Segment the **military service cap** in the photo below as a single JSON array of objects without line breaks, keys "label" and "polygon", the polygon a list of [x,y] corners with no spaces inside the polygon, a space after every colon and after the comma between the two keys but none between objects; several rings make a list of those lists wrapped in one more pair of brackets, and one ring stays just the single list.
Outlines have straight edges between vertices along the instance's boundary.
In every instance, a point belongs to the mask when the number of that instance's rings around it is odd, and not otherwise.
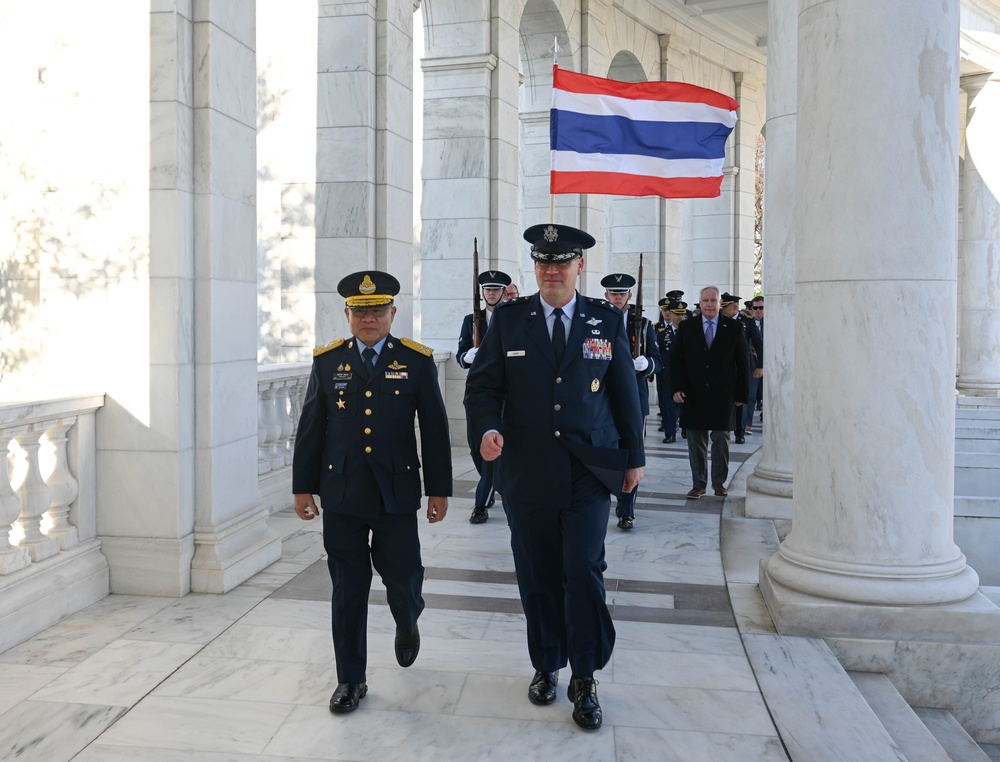
[{"label": "military service cap", "polygon": [[513,281],[510,275],[498,270],[491,270],[489,271],[481,272],[478,277],[478,282],[481,287],[505,288]]},{"label": "military service cap", "polygon": [[532,245],[531,254],[532,259],[539,262],[559,262],[571,260],[582,256],[584,250],[593,247],[596,242],[594,238],[584,231],[570,226],[554,224],[540,224],[529,227],[524,231],[523,238]]},{"label": "military service cap", "polygon": [[337,287],[338,293],[346,299],[346,304],[349,308],[387,306],[392,304],[394,296],[399,293],[401,287],[399,281],[393,276],[387,273],[375,270],[369,270],[353,273],[341,279]]},{"label": "military service cap", "polygon": [[740,301],[740,297],[737,295],[732,295],[725,291],[720,298],[720,306],[723,307],[738,303]]},{"label": "military service cap", "polygon": [[630,275],[622,273],[614,273],[606,276],[601,280],[601,285],[605,287],[606,292],[611,293],[627,293],[636,283],[636,279]]},{"label": "military service cap", "polygon": [[680,300],[684,293],[682,290],[677,289],[666,292],[665,297],[668,299]]}]

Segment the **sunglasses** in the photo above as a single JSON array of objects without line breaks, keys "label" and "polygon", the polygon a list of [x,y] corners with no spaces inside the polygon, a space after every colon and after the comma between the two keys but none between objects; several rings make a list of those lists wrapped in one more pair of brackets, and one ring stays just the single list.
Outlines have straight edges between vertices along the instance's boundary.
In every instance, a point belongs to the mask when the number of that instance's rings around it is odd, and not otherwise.
[{"label": "sunglasses", "polygon": [[757,310],[762,310],[765,308],[762,306],[754,306],[752,309],[756,311]]}]

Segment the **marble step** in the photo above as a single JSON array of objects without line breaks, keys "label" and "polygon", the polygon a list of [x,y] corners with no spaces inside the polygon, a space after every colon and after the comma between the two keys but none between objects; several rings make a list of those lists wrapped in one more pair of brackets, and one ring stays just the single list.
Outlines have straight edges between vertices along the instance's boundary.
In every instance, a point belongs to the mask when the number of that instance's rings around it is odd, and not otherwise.
[{"label": "marble step", "polygon": [[954,505],[955,516],[963,516],[989,518],[1000,518],[1000,496],[987,497],[956,495]]},{"label": "marble step", "polygon": [[963,421],[957,422],[956,429],[956,439],[1000,439],[1000,420],[994,421],[977,421]]},{"label": "marble step", "polygon": [[941,709],[915,707],[913,711],[933,734],[937,740],[948,753],[951,759],[963,762],[990,762],[990,757],[966,732],[949,711]]},{"label": "marble step", "polygon": [[743,635],[744,645],[768,708],[792,762],[906,762],[902,752],[823,639],[750,633]]},{"label": "marble step", "polygon": [[848,672],[849,676],[904,755],[907,762],[953,762],[953,758],[896,689],[885,675],[878,673]]},{"label": "marble step", "polygon": [[1000,454],[1000,439],[985,438],[977,437],[960,438],[956,437],[956,453],[987,453],[995,455]]},{"label": "marble step", "polygon": [[990,462],[985,462],[979,465],[959,465],[956,455],[955,478],[954,491],[956,495],[982,497],[1000,497],[1000,457],[990,457]]}]

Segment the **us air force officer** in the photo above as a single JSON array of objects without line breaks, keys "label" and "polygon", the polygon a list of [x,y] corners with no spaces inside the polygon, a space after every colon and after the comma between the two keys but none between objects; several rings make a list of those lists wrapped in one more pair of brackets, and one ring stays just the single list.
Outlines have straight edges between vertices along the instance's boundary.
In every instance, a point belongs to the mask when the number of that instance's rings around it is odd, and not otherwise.
[{"label": "us air force officer", "polygon": [[610,659],[616,633],[604,598],[605,543],[611,492],[631,492],[642,478],[645,459],[635,371],[621,314],[602,300],[582,297],[575,288],[583,266],[583,250],[594,245],[594,239],[582,230],[555,224],[532,226],[523,235],[531,244],[539,293],[510,302],[497,310],[467,379],[468,411],[485,460],[494,460],[502,453],[497,476],[511,530],[511,541],[521,601],[525,615],[529,656],[536,671],[528,691],[529,700],[538,705],[555,701],[558,670],[569,662],[572,672],[567,696],[574,703],[573,720],[584,729],[597,729],[603,721],[594,676]]},{"label": "us air force officer", "polygon": [[409,667],[416,659],[420,643],[417,620],[425,605],[421,594],[423,578],[416,514],[421,502],[420,470],[413,419],[418,416],[429,522],[443,520],[452,490],[452,470],[448,419],[437,381],[431,349],[406,338],[398,339],[389,333],[396,310],[392,300],[401,287],[396,279],[387,273],[372,270],[350,274],[339,282],[338,291],[345,298],[352,339],[338,339],[314,350],[314,360],[294,447],[293,468],[294,509],[300,518],[310,520],[320,514],[313,495],[322,498],[324,542],[332,584],[332,629],[338,684],[328,706],[335,714],[353,711],[367,692],[366,676],[368,599],[374,564],[385,585],[388,605],[396,625],[395,654],[399,665]]}]

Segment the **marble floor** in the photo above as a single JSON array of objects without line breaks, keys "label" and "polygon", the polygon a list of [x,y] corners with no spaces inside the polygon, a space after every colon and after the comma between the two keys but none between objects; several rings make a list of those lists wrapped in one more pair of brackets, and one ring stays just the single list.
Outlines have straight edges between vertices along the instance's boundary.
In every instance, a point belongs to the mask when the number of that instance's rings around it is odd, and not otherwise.
[{"label": "marble floor", "polygon": [[[531,677],[506,525],[499,500],[485,525],[468,523],[476,477],[468,453],[455,449],[455,493],[445,522],[421,526],[427,607],[419,621],[423,645],[413,668],[399,669],[393,655],[394,626],[376,577],[369,608],[369,692],[356,713],[332,716],[326,706],[336,681],[329,630],[329,586],[318,522],[302,523],[290,511],[274,516],[274,528],[286,537],[281,560],[224,596],[190,594],[180,600],[112,595],[0,655],[0,759],[24,762],[265,762],[319,760],[661,760],[729,762],[777,762],[788,758],[752,671],[737,626],[737,617],[767,619],[756,600],[731,602],[720,551],[721,498],[684,499],[690,484],[685,441],[664,445],[652,430],[647,437],[649,461],[638,498],[635,530],[623,533],[609,516],[607,590],[618,638],[611,662],[597,677],[606,722],[599,732],[583,732],[572,723],[563,670],[559,699],[547,708],[529,704],[525,693]],[[733,448],[732,472],[761,444],[759,432]]]}]

